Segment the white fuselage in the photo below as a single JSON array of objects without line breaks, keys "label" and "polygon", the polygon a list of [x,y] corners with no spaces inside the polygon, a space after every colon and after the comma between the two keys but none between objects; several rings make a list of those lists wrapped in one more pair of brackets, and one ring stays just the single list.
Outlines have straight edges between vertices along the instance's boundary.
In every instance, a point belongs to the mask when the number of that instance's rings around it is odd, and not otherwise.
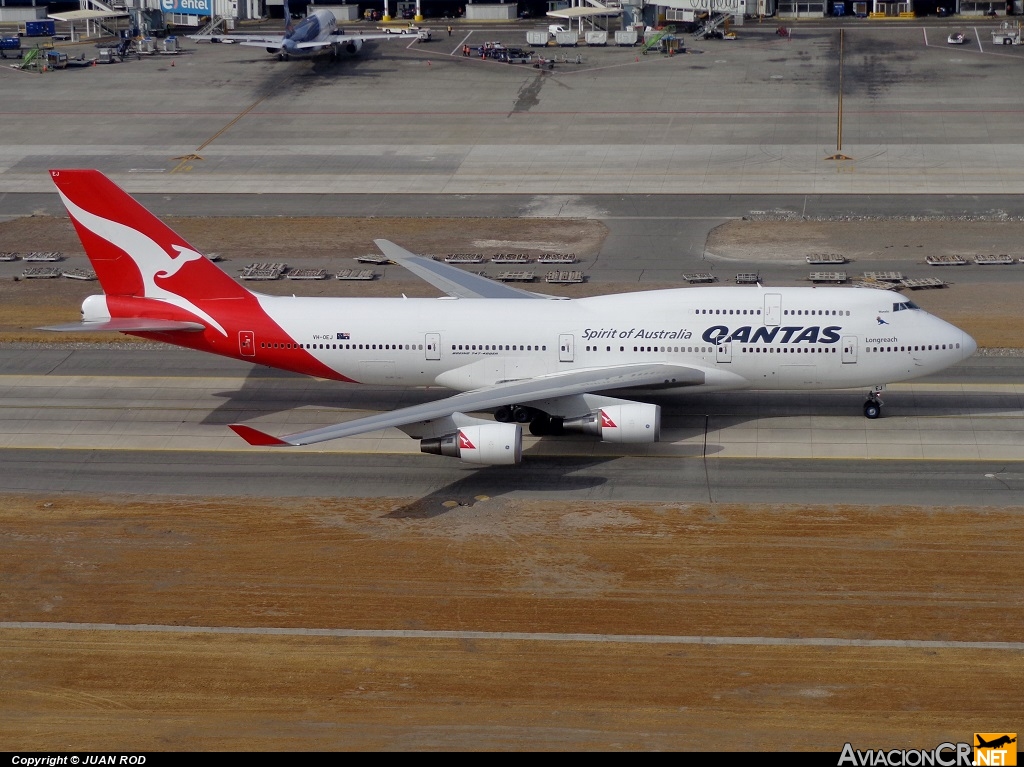
[{"label": "white fuselage", "polygon": [[977,344],[958,328],[916,307],[899,293],[871,289],[714,287],[652,291],[569,300],[465,299],[346,299],[257,296],[265,312],[287,333],[287,338],[254,337],[256,361],[275,344],[295,344],[341,375],[360,383],[411,386],[442,386],[460,391],[571,370],[657,361],[705,370],[705,389],[821,389],[871,386],[915,378],[943,369],[973,354]]},{"label": "white fuselage", "polygon": [[337,26],[335,17],[332,12],[321,10],[312,12],[309,16],[286,33],[283,47],[290,54],[295,55],[303,52],[295,45],[303,43],[326,42],[334,32]]}]

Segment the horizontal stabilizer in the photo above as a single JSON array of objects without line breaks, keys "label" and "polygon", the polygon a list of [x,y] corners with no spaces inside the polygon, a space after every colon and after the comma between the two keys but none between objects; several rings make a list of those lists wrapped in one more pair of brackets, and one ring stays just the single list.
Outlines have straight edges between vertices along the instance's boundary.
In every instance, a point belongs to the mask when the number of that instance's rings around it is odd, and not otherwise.
[{"label": "horizontal stabilizer", "polygon": [[283,446],[292,444],[273,436],[260,431],[251,427],[239,424],[230,424],[229,427],[239,436],[250,445],[257,446]]},{"label": "horizontal stabilizer", "polygon": [[206,329],[203,324],[196,322],[139,318],[114,318],[103,321],[81,322],[37,328],[41,330],[63,332],[93,332],[97,331],[124,332],[158,332],[177,331],[198,332]]}]

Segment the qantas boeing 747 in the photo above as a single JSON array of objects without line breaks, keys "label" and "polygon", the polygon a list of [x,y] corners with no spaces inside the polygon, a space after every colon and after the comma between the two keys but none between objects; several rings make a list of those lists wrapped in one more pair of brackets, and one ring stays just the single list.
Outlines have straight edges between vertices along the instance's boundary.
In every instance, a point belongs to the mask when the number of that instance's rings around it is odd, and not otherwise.
[{"label": "qantas boeing 747", "polygon": [[[88,297],[82,305],[82,322],[48,329],[116,331],[263,365],[345,382],[413,387],[442,387],[458,392],[446,398],[279,438],[241,424],[230,427],[252,445],[305,445],[395,426],[420,441],[423,452],[454,456],[472,464],[513,464],[521,461],[523,425],[538,436],[577,432],[615,443],[647,443],[659,440],[660,407],[621,398],[623,391],[694,392],[698,391],[871,388],[862,409],[868,419],[880,416],[883,385],[935,373],[972,355],[977,344],[966,332],[922,310],[901,295],[875,289],[714,287],[660,290],[563,300],[508,286],[411,253],[386,240],[375,241],[384,254],[447,294],[439,298],[323,298],[270,296],[248,291],[96,170],[54,170],[50,172],[105,293]],[[469,414],[491,412],[494,420]]]}]

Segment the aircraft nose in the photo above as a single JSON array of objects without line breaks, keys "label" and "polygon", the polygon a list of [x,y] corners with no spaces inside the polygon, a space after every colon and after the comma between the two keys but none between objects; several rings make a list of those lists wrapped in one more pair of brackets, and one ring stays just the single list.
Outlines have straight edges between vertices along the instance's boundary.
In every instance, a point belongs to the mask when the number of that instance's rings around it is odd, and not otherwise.
[{"label": "aircraft nose", "polygon": [[977,349],[977,342],[968,333],[962,333],[961,349],[963,360],[973,355]]}]

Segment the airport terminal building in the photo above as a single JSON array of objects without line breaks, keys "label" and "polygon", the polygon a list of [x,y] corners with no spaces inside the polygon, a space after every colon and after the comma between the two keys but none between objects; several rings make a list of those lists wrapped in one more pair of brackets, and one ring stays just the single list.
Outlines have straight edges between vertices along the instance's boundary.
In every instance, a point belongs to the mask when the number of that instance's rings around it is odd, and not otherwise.
[{"label": "airport terminal building", "polygon": [[[641,24],[653,26],[687,22],[706,14],[726,14],[739,24],[746,18],[810,19],[831,16],[855,16],[865,18],[919,17],[956,14],[969,16],[1019,14],[1024,12],[1024,0],[521,0],[517,2],[474,2],[470,0],[366,0],[351,4],[336,0],[291,0],[290,9],[293,15],[314,7],[331,8],[340,24],[361,20],[384,21],[417,21],[462,18],[469,21],[509,21],[555,17],[583,31],[589,29],[615,30]],[[268,18],[284,18],[284,0],[64,0],[48,3],[43,0],[0,0],[0,23],[42,19],[55,12],[90,14],[93,19],[131,18],[131,25],[142,29],[161,28],[171,25],[195,30],[213,22],[225,30],[235,29],[238,22]],[[110,30],[120,26],[111,22]]]}]

